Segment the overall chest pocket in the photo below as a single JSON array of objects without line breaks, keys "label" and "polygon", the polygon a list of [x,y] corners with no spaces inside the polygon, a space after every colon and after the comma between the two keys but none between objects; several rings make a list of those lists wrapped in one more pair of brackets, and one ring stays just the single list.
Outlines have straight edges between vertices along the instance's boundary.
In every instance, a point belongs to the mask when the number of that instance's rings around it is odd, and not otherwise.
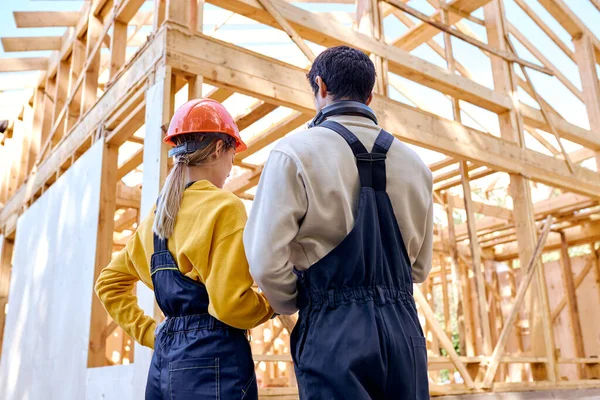
[{"label": "overall chest pocket", "polygon": [[219,362],[219,358],[197,358],[185,360],[175,361],[169,363],[169,384],[170,400],[220,399]]}]

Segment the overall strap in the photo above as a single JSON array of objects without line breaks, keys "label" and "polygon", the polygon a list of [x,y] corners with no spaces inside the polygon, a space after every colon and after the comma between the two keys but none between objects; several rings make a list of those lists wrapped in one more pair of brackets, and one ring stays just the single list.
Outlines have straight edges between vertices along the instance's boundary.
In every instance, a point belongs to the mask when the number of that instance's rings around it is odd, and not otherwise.
[{"label": "overall strap", "polygon": [[168,239],[166,238],[162,239],[155,233],[153,233],[154,250],[154,254],[163,251],[167,251],[168,249],[167,243]]},{"label": "overall strap", "polygon": [[376,191],[386,191],[386,172],[385,165],[386,155],[394,139],[392,135],[385,131],[381,130],[374,144],[373,150],[370,154],[364,146],[352,132],[342,125],[334,121],[329,120],[318,125],[334,131],[344,138],[351,148],[357,160],[357,164],[361,185],[361,187],[368,187],[372,188]]}]

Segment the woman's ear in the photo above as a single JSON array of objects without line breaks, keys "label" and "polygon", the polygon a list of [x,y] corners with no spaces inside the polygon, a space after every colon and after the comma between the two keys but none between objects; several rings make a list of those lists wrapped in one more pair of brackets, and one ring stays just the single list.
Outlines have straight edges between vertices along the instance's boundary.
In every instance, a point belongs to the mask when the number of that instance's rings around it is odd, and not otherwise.
[{"label": "woman's ear", "polygon": [[218,160],[218,158],[222,157],[225,151],[225,145],[223,141],[221,140],[219,140],[216,145],[215,154],[215,156]]}]

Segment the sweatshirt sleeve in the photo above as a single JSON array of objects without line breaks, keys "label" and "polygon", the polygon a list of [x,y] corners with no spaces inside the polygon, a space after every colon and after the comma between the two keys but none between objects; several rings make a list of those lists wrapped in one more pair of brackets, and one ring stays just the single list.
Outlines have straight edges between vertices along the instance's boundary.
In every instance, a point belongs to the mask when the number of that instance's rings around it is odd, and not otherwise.
[{"label": "sweatshirt sleeve", "polygon": [[269,157],[262,174],[245,231],[244,240],[251,273],[254,279],[265,294],[275,311],[280,314],[292,314],[296,312],[296,278],[290,258],[292,242],[298,233],[300,222],[306,213],[307,207],[306,191],[301,173],[295,162],[286,154],[274,149]]},{"label": "sweatshirt sleeve", "polygon": [[431,196],[427,213],[425,231],[424,239],[417,257],[412,267],[412,275],[414,283],[421,283],[425,281],[432,267],[433,236],[433,197]]},{"label": "sweatshirt sleeve", "polygon": [[109,265],[102,270],[97,280],[95,288],[96,293],[102,303],[115,322],[124,329],[124,331],[132,337],[139,343],[150,348],[154,348],[154,333],[156,325],[156,321],[145,313],[138,305],[134,291],[135,285],[140,279],[131,259],[132,252],[142,250],[137,231],[128,242],[126,247],[113,259]]},{"label": "sweatshirt sleeve", "polygon": [[250,274],[247,260],[245,255],[243,241],[243,229],[238,229],[219,240],[212,252],[210,272],[205,283],[210,300],[209,313],[219,320],[231,326],[241,329],[250,329],[265,322],[273,315],[273,311],[263,294],[257,293],[252,287],[254,282]]}]

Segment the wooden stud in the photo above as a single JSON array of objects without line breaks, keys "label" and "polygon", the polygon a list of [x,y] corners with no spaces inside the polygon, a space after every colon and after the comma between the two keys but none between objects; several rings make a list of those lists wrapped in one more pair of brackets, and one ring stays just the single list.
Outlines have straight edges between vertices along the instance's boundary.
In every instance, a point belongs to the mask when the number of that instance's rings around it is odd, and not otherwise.
[{"label": "wooden stud", "polygon": [[[81,95],[82,91],[81,87],[75,89],[75,84],[81,75],[85,60],[85,55],[86,45],[85,38],[81,39],[78,39],[73,42],[73,50],[71,60],[71,68],[68,93],[72,100],[68,106],[68,115],[65,122],[66,123],[65,132],[68,133],[75,124],[80,115],[81,103]],[[76,89],[75,93],[72,92]]]},{"label": "wooden stud", "polygon": [[48,58],[38,57],[36,58],[3,58],[0,64],[0,72],[18,72],[25,71],[46,70],[48,66]]},{"label": "wooden stud", "polygon": [[[112,240],[114,228],[114,215],[116,207],[116,196],[118,148],[109,144],[105,144],[102,155],[102,166],[100,192],[100,201],[95,265],[94,272],[94,282],[96,281],[102,269],[110,263],[112,252]],[[106,366],[105,353],[106,338],[103,338],[104,329],[107,325],[108,315],[97,296],[92,296],[92,309],[90,327],[90,343],[88,355],[88,367]]]},{"label": "wooden stud", "polygon": [[447,335],[451,336],[450,311],[450,303],[448,289],[448,284],[445,257],[444,255],[440,255],[439,259],[441,271],[442,291],[443,306],[444,316],[444,327]]},{"label": "wooden stud", "polygon": [[[61,61],[58,67],[56,79],[56,87],[54,95],[54,108],[52,118],[52,126],[59,126],[64,115],[61,116],[61,112],[65,105],[65,101],[67,100],[69,88],[70,70],[71,65],[69,61]],[[51,143],[51,147],[54,147],[61,139],[64,133],[64,129],[59,129],[52,138]],[[48,146],[43,146],[49,150]]]},{"label": "wooden stud", "polygon": [[461,273],[460,262],[456,242],[455,227],[453,213],[453,206],[446,193],[444,201],[446,208],[446,212],[448,224],[448,238],[450,249],[450,253],[452,260],[451,268],[452,272],[454,287],[454,295],[457,300],[457,315],[459,331],[459,340],[461,355],[474,356],[475,352],[473,325],[471,315],[472,308],[469,297],[465,295],[467,284],[468,276]]},{"label": "wooden stud", "polygon": [[91,107],[95,103],[97,94],[100,59],[100,54],[99,50],[101,45],[102,40],[105,35],[102,34],[103,28],[103,23],[98,17],[90,13],[88,23],[86,42],[86,62],[83,69],[83,79],[78,79],[78,82],[82,81],[83,88],[81,96],[82,96],[80,114],[85,114]]},{"label": "wooden stud", "polygon": [[5,324],[6,312],[6,308],[8,301],[12,263],[12,258],[14,243],[13,241],[0,234],[0,354],[2,351],[2,344]]},{"label": "wooden stud", "polygon": [[127,23],[116,20],[113,26],[113,34],[111,38],[110,44],[110,60],[109,79],[114,78],[124,64],[125,62],[127,42]]},{"label": "wooden stud", "polygon": [[515,0],[516,4],[523,10],[550,39],[570,58],[574,61],[574,53],[543,20],[530,6],[528,6],[525,0]]},{"label": "wooden stud", "polygon": [[166,0],[154,0],[153,23],[153,32],[157,32],[160,27],[165,20],[166,8]]},{"label": "wooden stud", "polygon": [[[568,245],[565,234],[561,230],[561,262],[563,281],[565,286],[567,302],[569,309],[569,315],[572,337],[574,342],[575,356],[579,358],[585,357],[585,353],[581,326],[577,301],[576,290],[573,278],[573,273],[568,249]],[[585,378],[583,367],[580,367],[578,373],[580,379]]]},{"label": "wooden stud", "polygon": [[469,179],[466,171],[467,167],[466,162],[461,161],[460,166],[461,166],[462,184],[465,205],[465,209],[467,214],[467,223],[470,241],[471,254],[475,279],[475,287],[477,294],[477,300],[479,313],[479,317],[481,321],[481,335],[483,343],[483,351],[485,355],[491,354],[492,348],[490,327],[489,316],[486,304],[485,286],[482,269],[481,258],[481,251],[476,234],[476,228],[473,209]]},{"label": "wooden stud", "polygon": [[435,27],[435,28],[448,33],[472,45],[504,59],[508,61],[515,62],[530,68],[549,75],[553,75],[552,71],[545,67],[541,67],[536,64],[530,62],[522,59],[516,56],[477,40],[456,30],[451,29],[449,26],[439,22],[425,14],[417,10],[398,0],[385,0],[385,1],[420,20]]},{"label": "wooden stud", "polygon": [[[600,85],[596,69],[598,49],[596,49],[596,57],[593,40],[590,34],[584,34],[573,38],[573,43],[575,47],[575,58],[579,69],[583,92],[583,101],[586,107],[589,123],[591,127],[596,127],[600,126]],[[600,150],[596,148],[596,164],[600,172]]]},{"label": "wooden stud", "polygon": [[539,265],[541,264],[540,259],[546,239],[552,225],[552,217],[548,216],[545,221],[544,228],[537,243],[531,259],[524,269],[525,273],[519,286],[512,309],[505,323],[488,365],[483,381],[483,388],[491,388],[501,357],[509,337],[509,335],[519,314],[520,307],[525,297],[526,292]]},{"label": "wooden stud", "polygon": [[117,176],[117,180],[120,180],[126,175],[141,164],[143,161],[143,147],[140,147],[133,155],[118,168]]},{"label": "wooden stud", "polygon": [[190,14],[191,16],[190,4],[190,0],[167,0],[166,5],[166,20],[177,24],[183,27],[187,28],[189,24]]},{"label": "wooden stud", "polygon": [[461,375],[468,388],[474,388],[474,383],[464,364],[460,360],[451,342],[446,335],[436,318],[419,286],[415,285],[414,288],[414,298],[426,320],[429,323],[434,334],[439,340],[441,345],[446,351],[454,365]]},{"label": "wooden stud", "polygon": [[275,5],[269,0],[257,0],[277,22],[290,38],[298,47],[311,63],[316,58],[312,51],[277,9]]}]

